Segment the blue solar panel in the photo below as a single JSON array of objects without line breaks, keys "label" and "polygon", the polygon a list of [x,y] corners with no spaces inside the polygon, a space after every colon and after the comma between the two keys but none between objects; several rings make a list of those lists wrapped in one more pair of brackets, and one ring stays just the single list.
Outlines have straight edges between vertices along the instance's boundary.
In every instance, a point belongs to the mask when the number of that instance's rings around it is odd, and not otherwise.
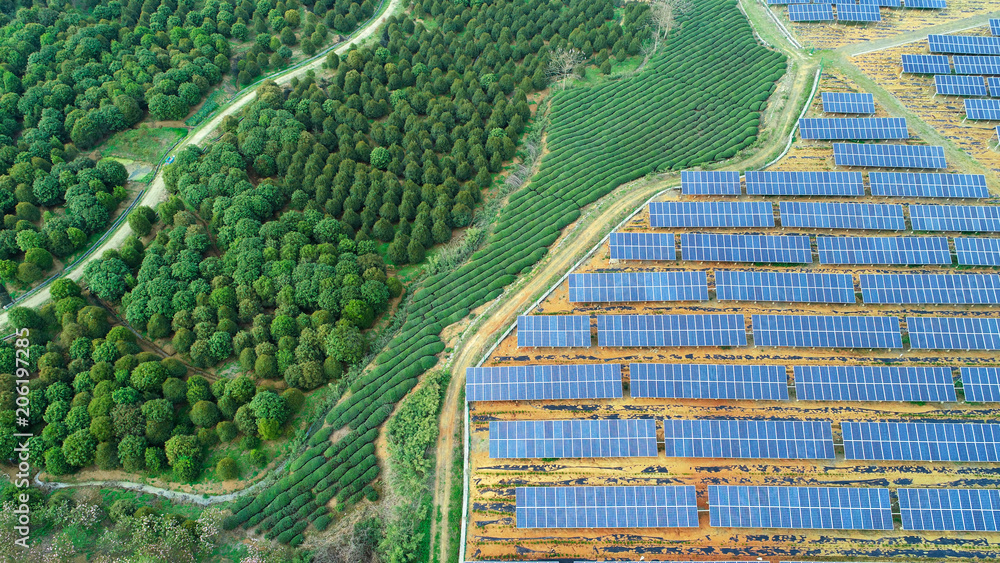
[{"label": "blue solar panel", "polygon": [[696,492],[694,486],[631,486],[581,487],[566,486],[562,487],[516,487],[516,528],[669,528],[698,527]]},{"label": "blue solar panel", "polygon": [[651,202],[649,206],[651,227],[771,227],[775,224],[772,204],[768,202],[742,202],[728,201],[706,202]]},{"label": "blue solar panel", "polygon": [[670,261],[676,259],[676,252],[673,234],[665,233],[633,233],[611,232],[609,240],[610,258],[622,260],[649,260]]},{"label": "blue solar panel", "polygon": [[930,34],[928,37],[929,49],[931,53],[957,54],[968,55],[1000,55],[1000,38],[995,37],[975,36],[947,35]]},{"label": "blue solar panel", "polygon": [[839,166],[854,166],[896,168],[925,168],[930,169],[947,167],[943,147],[937,146],[845,143],[833,143],[835,164]]},{"label": "blue solar panel", "polygon": [[739,172],[731,171],[681,171],[681,183],[682,193],[686,195],[741,195],[740,178]]},{"label": "blue solar panel", "polygon": [[882,20],[879,6],[870,4],[837,3],[837,19],[841,21],[866,22],[877,22]]},{"label": "blue solar panel", "polygon": [[[905,118],[799,118],[799,127],[803,139],[833,140],[870,140],[905,139],[909,137]],[[870,8],[877,11],[879,7],[854,5],[858,8]],[[843,5],[838,4],[838,8]]]},{"label": "blue solar panel", "polygon": [[832,7],[828,4],[789,4],[788,8],[789,12],[789,20],[793,22],[830,21],[834,19]]},{"label": "blue solar panel", "polygon": [[786,367],[771,365],[676,364],[632,363],[630,367],[630,390],[633,398],[674,398],[697,399],[763,400],[788,400]]},{"label": "blue solar panel", "polygon": [[832,424],[828,421],[725,420],[679,420],[665,419],[664,424],[665,457],[699,458],[778,459],[834,459]]},{"label": "blue solar panel", "polygon": [[598,399],[621,398],[623,394],[621,364],[575,364],[571,365],[543,365],[480,367],[466,369],[466,397],[468,401],[552,400],[571,399]]},{"label": "blue solar panel", "polygon": [[1000,265],[1000,239],[986,238],[977,238],[955,237],[955,246],[959,265],[996,266]]},{"label": "blue solar panel", "polygon": [[892,172],[870,172],[869,179],[873,196],[922,197],[949,198],[982,198],[989,197],[985,175],[979,174],[914,173]]},{"label": "blue solar panel", "polygon": [[904,8],[919,9],[943,9],[947,7],[946,0],[904,0]]},{"label": "blue solar panel", "polygon": [[754,345],[770,347],[856,348],[902,348],[899,319],[895,317],[861,316],[811,316],[789,315],[752,315]]},{"label": "blue solar panel", "polygon": [[902,61],[903,72],[917,74],[947,74],[951,72],[951,67],[948,57],[943,55],[932,55],[902,54]]},{"label": "blue solar panel", "polygon": [[757,486],[724,486],[708,485],[710,521],[712,527],[816,529],[888,530],[893,528],[889,490],[882,488]]},{"label": "blue solar panel", "polygon": [[708,301],[707,273],[702,271],[671,271],[669,272],[625,272],[570,274],[568,279],[569,289],[569,301],[574,303],[679,301]]},{"label": "blue solar panel", "polygon": [[909,489],[903,488],[897,490],[903,530],[962,531],[1000,531],[1000,489]]},{"label": "blue solar panel", "polygon": [[965,99],[964,101],[967,119],[978,120],[1000,120],[1000,100],[996,99]]},{"label": "blue solar panel", "polygon": [[961,367],[961,379],[966,401],[982,403],[991,402],[1000,402],[1000,368],[994,367]]},{"label": "blue solar panel", "polygon": [[1000,206],[939,205],[926,205],[910,204],[909,209],[912,227],[914,231],[945,231],[968,232],[995,232],[1000,231]]},{"label": "blue solar panel", "polygon": [[700,314],[696,315],[598,315],[598,341],[600,346],[646,347],[683,346],[745,346],[747,342],[744,316],[737,314]]},{"label": "blue solar panel", "polygon": [[489,459],[582,458],[631,457],[658,457],[656,419],[576,419],[572,420],[489,421]]},{"label": "blue solar panel", "polygon": [[893,204],[844,203],[823,202],[779,202],[782,227],[791,227],[872,230],[902,230],[906,229],[902,206]]},{"label": "blue solar panel", "polygon": [[1000,77],[987,77],[986,80],[989,90],[991,97],[1000,97]]},{"label": "blue solar panel", "polygon": [[946,402],[956,402],[957,398],[951,369],[946,367],[855,366],[837,365],[794,365],[796,399],[808,401],[855,401]]},{"label": "blue solar panel", "polygon": [[762,272],[722,270],[715,272],[715,281],[718,300],[820,303],[856,303],[853,279],[850,274],[830,274],[795,272]]},{"label": "blue solar panel", "polygon": [[777,263],[812,263],[811,243],[808,236],[778,235],[735,235],[692,233],[681,233],[682,260],[690,261]]},{"label": "blue solar panel", "polygon": [[1000,35],[1000,19],[994,19],[990,18],[989,22],[991,33],[994,37]]},{"label": "blue solar panel", "polygon": [[911,265],[934,264],[952,264],[947,237],[838,237],[818,236],[817,241],[820,264],[892,264]]},{"label": "blue solar panel", "polygon": [[853,422],[843,421],[841,425],[846,460],[899,461],[991,462],[1000,461],[1000,424],[919,422]]},{"label": "blue solar panel", "polygon": [[988,92],[985,84],[984,77],[971,75],[934,75],[936,94],[944,95],[965,96],[987,96]]},{"label": "blue solar panel", "polygon": [[872,93],[854,93],[832,92],[822,92],[821,97],[824,112],[831,113],[860,114],[871,114],[875,113],[874,99]]},{"label": "blue solar panel", "polygon": [[901,0],[859,0],[858,4],[872,4],[877,6],[893,8],[900,8],[902,4],[901,5]]},{"label": "blue solar panel", "polygon": [[817,172],[795,171],[746,171],[747,193],[751,195],[798,195],[819,196],[823,195],[838,196],[865,196],[862,172]]},{"label": "blue solar panel", "polygon": [[1000,304],[1000,276],[994,275],[966,274],[861,274],[861,286],[864,303],[895,304]]},{"label": "blue solar panel", "polygon": [[590,330],[590,317],[586,315],[519,315],[517,319],[517,335],[518,347],[589,347],[591,343]]},{"label": "blue solar panel", "polygon": [[1000,350],[1000,318],[931,317],[906,317],[911,347],[917,349],[965,350]]},{"label": "blue solar panel", "polygon": [[969,56],[955,55],[954,58],[955,73],[960,74],[1000,75],[1000,56]]}]

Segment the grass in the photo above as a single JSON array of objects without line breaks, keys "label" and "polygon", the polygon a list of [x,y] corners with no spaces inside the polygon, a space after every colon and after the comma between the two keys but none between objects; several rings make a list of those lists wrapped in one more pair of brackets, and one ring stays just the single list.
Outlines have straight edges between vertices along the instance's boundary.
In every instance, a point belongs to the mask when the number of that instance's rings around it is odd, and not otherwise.
[{"label": "grass", "polygon": [[116,157],[130,159],[152,165],[156,165],[172,145],[187,134],[187,130],[183,128],[153,128],[145,126],[120,132],[108,139],[98,150],[102,156]]},{"label": "grass", "polygon": [[[448,534],[449,540],[449,550],[447,563],[457,562],[459,553],[461,530],[463,491],[465,479],[463,449],[465,420],[463,415],[455,430],[455,450],[452,455],[452,473],[448,520],[444,533]],[[458,404],[464,404],[465,396],[463,389],[459,398]]]}]

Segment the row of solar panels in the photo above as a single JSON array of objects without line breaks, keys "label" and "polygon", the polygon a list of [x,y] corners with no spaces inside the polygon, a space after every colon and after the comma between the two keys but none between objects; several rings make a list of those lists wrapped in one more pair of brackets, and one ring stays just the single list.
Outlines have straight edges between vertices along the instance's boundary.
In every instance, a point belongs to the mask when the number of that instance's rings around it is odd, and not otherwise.
[{"label": "row of solar panels", "polygon": [[875,114],[875,107],[873,95],[869,93],[831,92],[821,92],[821,99],[824,112],[829,113],[858,114]]},{"label": "row of solar panels", "polygon": [[[901,60],[903,72],[914,74],[950,74],[953,68],[948,55],[902,54]],[[1000,56],[964,55],[954,55],[953,60],[955,73],[961,75],[1000,75]]]},{"label": "row of solar panels", "polygon": [[977,99],[973,98],[963,100],[967,119],[974,120],[981,120],[1000,121],[1000,100],[996,99]]},{"label": "row of solar panels", "polygon": [[[725,528],[860,530],[894,530],[890,490],[884,488],[765,486],[708,485],[709,526]],[[517,528],[699,528],[696,490],[692,485],[675,486],[624,486],[590,487],[585,486],[519,487],[515,488],[515,514]],[[1000,532],[1000,489],[950,489],[898,488],[897,494],[903,530]]]},{"label": "row of solar panels", "polygon": [[[746,193],[750,195],[823,196],[865,196],[863,176],[861,172],[756,171],[747,171],[745,177]],[[985,175],[975,174],[869,172],[869,180],[872,196],[899,197],[970,198],[989,198]],[[734,171],[681,171],[681,193],[688,195],[742,195],[740,172]]]},{"label": "row of solar panels", "polygon": [[[946,0],[860,0],[856,3],[864,5],[873,5],[881,7],[896,8],[904,7],[909,8],[946,8]],[[848,4],[853,3],[852,0],[768,0],[767,3],[772,6],[777,5],[811,4]]]},{"label": "row of solar panels", "polygon": [[976,36],[929,34],[928,39],[929,52],[934,53],[968,55],[1000,55],[1000,37],[990,36]]},{"label": "row of solar panels", "polygon": [[[793,368],[795,398],[805,401],[910,402],[958,402],[952,368],[940,366],[889,366],[799,365]],[[629,365],[631,397],[636,398],[735,400],[790,400],[786,365],[677,364],[633,363]],[[469,402],[482,401],[587,399],[611,399],[623,397],[621,364],[573,364],[569,365],[539,365],[466,368],[466,395]],[[1000,367],[961,367],[960,380],[966,401],[978,403],[1000,402]]]},{"label": "row of solar panels", "polygon": [[905,139],[909,138],[905,118],[800,118],[798,123],[802,139],[823,140],[876,140]]},{"label": "row of solar panels", "polygon": [[[825,3],[802,4],[798,3],[788,5],[788,17],[791,22],[805,22],[830,21],[834,20],[852,22],[881,22],[881,14],[878,4],[860,4],[839,2],[835,4]],[[836,18],[833,8],[834,4],[836,8]]]},{"label": "row of solar panels", "polygon": [[969,75],[954,75],[947,74],[934,76],[936,94],[943,95],[966,96],[987,96],[1000,97],[1000,77],[988,77]]},{"label": "row of solar panels", "polygon": [[[755,345],[769,347],[899,349],[903,348],[900,319],[894,316],[870,316],[766,315],[756,314],[751,317]],[[669,347],[744,346],[748,344],[745,316],[741,314],[690,314],[686,315],[597,315],[598,345],[604,347]],[[974,317],[906,317],[911,349],[962,350],[1000,350],[1000,318]],[[587,347],[591,345],[590,320],[589,315],[521,315],[517,322],[517,341],[519,347]]]}]

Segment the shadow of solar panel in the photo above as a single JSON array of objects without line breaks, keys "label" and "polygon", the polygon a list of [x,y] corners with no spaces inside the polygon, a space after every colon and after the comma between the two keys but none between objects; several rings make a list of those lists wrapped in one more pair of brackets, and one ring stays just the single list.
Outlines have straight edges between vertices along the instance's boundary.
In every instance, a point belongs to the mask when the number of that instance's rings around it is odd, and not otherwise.
[{"label": "shadow of solar panel", "polygon": [[956,74],[1000,75],[1000,56],[972,56],[956,55],[953,57]]},{"label": "shadow of solar panel", "polygon": [[810,529],[890,530],[893,528],[889,490],[882,488],[751,486],[726,486],[708,485],[710,521],[712,527]]},{"label": "shadow of solar panel", "polygon": [[583,399],[598,399],[621,398],[623,394],[621,364],[575,364],[570,365],[501,366],[493,367],[471,367],[466,369],[466,398],[468,402],[483,401],[540,400]]},{"label": "shadow of solar panel", "polygon": [[515,491],[516,528],[675,528],[698,527],[698,519],[695,488],[691,486],[628,486],[582,487],[567,486],[563,487],[517,487]]},{"label": "shadow of solar panel", "polygon": [[591,342],[590,333],[590,317],[586,315],[519,315],[517,321],[517,333],[518,347],[589,347]]},{"label": "shadow of solar panel", "polygon": [[965,99],[964,101],[967,119],[976,120],[1000,120],[1000,100],[996,99]]},{"label": "shadow of solar panel", "polygon": [[694,315],[598,315],[598,341],[600,346],[643,347],[686,346],[742,346],[747,344],[744,315],[702,314]]},{"label": "shadow of solar panel", "polygon": [[674,398],[752,400],[788,400],[788,390],[786,370],[785,366],[769,365],[678,364],[632,363],[629,369],[630,391],[633,398]]},{"label": "shadow of solar panel", "polygon": [[870,172],[869,179],[873,196],[925,197],[946,198],[984,198],[989,197],[985,175],[977,174],[912,173],[892,172]]},{"label": "shadow of solar panel", "polygon": [[739,172],[731,171],[681,171],[681,185],[682,193],[688,195],[741,195],[740,176]]},{"label": "shadow of solar panel", "polygon": [[1000,55],[1000,38],[995,37],[952,35],[929,34],[928,39],[930,53],[936,53],[970,55]]},{"label": "shadow of solar panel", "polygon": [[568,281],[570,302],[596,303],[601,302],[649,302],[672,301],[708,301],[707,273],[702,271],[671,271],[669,272],[626,272],[569,274]]},{"label": "shadow of solar panel", "polygon": [[845,237],[817,236],[817,244],[820,264],[891,264],[910,265],[933,264],[951,264],[952,260],[947,238],[943,237]]},{"label": "shadow of solar panel", "polygon": [[861,316],[811,316],[789,315],[752,315],[754,341],[755,345],[770,347],[852,348],[902,348],[899,319],[895,317]]},{"label": "shadow of solar panel", "polygon": [[783,263],[812,263],[811,244],[808,236],[784,235],[739,235],[692,233],[681,233],[681,255],[683,260],[690,261]]},{"label": "shadow of solar panel", "polygon": [[717,297],[718,301],[761,301],[823,303],[856,303],[853,279],[850,274],[825,274],[798,272],[761,272],[720,270],[715,272],[715,278]]},{"label": "shadow of solar panel", "polygon": [[658,457],[656,419],[621,419],[587,420],[569,420],[521,421],[489,421],[489,459],[587,458],[628,457]]},{"label": "shadow of solar panel", "polygon": [[782,227],[792,227],[870,230],[902,230],[906,229],[902,206],[897,204],[839,203],[829,202],[780,202],[779,206]]},{"label": "shadow of solar panel", "polygon": [[954,531],[987,531],[991,532],[1000,530],[1000,489],[932,489],[902,488],[897,490],[903,530]]},{"label": "shadow of solar panel", "polygon": [[931,317],[906,317],[911,349],[966,350],[1000,350],[1000,318]]},{"label": "shadow of solar panel", "polygon": [[673,234],[665,233],[631,233],[611,232],[609,238],[610,258],[622,260],[649,260],[670,261],[676,259],[676,252]]},{"label": "shadow of solar panel", "polygon": [[947,7],[946,0],[903,0],[904,4],[903,8],[918,9],[943,9]]},{"label": "shadow of solar panel", "polygon": [[795,390],[797,399],[807,401],[865,401],[880,402],[889,401],[912,402],[956,402],[957,398],[951,369],[946,367],[855,366],[833,365],[794,365]]},{"label": "shadow of solar panel", "polygon": [[842,421],[841,426],[846,460],[895,461],[987,462],[1000,461],[1000,424],[965,423],[881,422],[854,422]]},{"label": "shadow of solar panel", "polygon": [[821,97],[824,112],[829,113],[862,114],[871,114],[875,113],[874,99],[872,93],[822,92]]},{"label": "shadow of solar panel", "polygon": [[834,196],[845,195],[865,196],[862,173],[858,172],[819,172],[797,171],[746,171],[747,193],[751,195],[805,195],[814,196],[829,195]]},{"label": "shadow of solar panel", "polygon": [[903,54],[901,60],[903,72],[917,74],[947,74],[951,72],[951,66],[948,57],[944,55],[931,55]]},{"label": "shadow of solar panel", "polygon": [[735,202],[731,201],[709,202],[653,202],[649,203],[650,222],[652,227],[770,227],[774,226],[774,214],[772,204],[768,202]]},{"label": "shadow of solar panel", "polygon": [[[904,139],[909,137],[905,118],[799,118],[799,127],[803,139],[827,140],[871,140]],[[860,9],[869,8],[878,12],[878,6],[869,6],[851,5]],[[838,3],[838,9],[843,5]]]},{"label": "shadow of solar panel", "polygon": [[793,22],[828,21],[832,21],[834,18],[832,7],[828,4],[789,4],[788,9],[789,20]]},{"label": "shadow of solar panel", "polygon": [[994,275],[966,274],[861,274],[861,286],[864,303],[901,304],[995,304],[1000,303],[1000,276]]},{"label": "shadow of solar panel", "polygon": [[1000,265],[1000,239],[986,238],[955,237],[955,244],[959,265],[968,265],[995,266]]},{"label": "shadow of solar panel", "polygon": [[863,22],[877,22],[882,20],[878,5],[864,4],[842,3],[837,3],[837,19],[840,21]]},{"label": "shadow of solar panel", "polygon": [[776,459],[831,459],[835,458],[831,421],[723,420],[677,420],[665,419],[664,424],[665,457],[697,458]]},{"label": "shadow of solar panel", "polygon": [[1000,402],[1000,368],[992,367],[961,367],[961,374],[962,385],[966,401],[979,403]]},{"label": "shadow of solar panel", "polygon": [[980,76],[954,75],[935,75],[935,86],[936,94],[942,95],[965,96],[987,96],[988,92],[985,84],[984,77]]},{"label": "shadow of solar panel", "polygon": [[907,145],[840,143],[833,143],[835,164],[839,166],[853,166],[895,168],[925,168],[930,169],[947,167],[943,147],[939,146]]}]

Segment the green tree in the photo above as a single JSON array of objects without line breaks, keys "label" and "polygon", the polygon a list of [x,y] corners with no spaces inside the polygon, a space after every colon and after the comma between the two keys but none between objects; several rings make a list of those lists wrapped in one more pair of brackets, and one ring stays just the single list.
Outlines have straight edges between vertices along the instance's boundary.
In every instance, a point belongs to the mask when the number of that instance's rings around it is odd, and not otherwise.
[{"label": "green tree", "polygon": [[327,338],[326,351],[329,356],[347,364],[354,364],[362,359],[367,350],[367,342],[365,336],[357,326],[349,321],[341,320]]},{"label": "green tree", "polygon": [[89,262],[85,268],[84,273],[85,279],[92,292],[99,297],[108,301],[118,302],[128,288],[126,280],[131,277],[131,273],[127,265],[120,258],[109,258]]},{"label": "green tree", "polygon": [[238,478],[239,474],[238,467],[234,459],[228,456],[219,460],[216,466],[216,474],[220,479],[227,480]]},{"label": "green tree", "polygon": [[215,403],[207,400],[203,400],[194,404],[191,409],[190,416],[191,421],[198,427],[207,428],[213,427],[219,421],[219,410]]},{"label": "green tree", "polygon": [[161,389],[168,377],[168,373],[165,367],[159,362],[146,362],[137,366],[132,372],[130,380],[133,387],[140,391],[147,392],[153,392]]},{"label": "green tree", "polygon": [[81,429],[69,435],[64,441],[62,445],[62,453],[67,463],[72,466],[77,467],[85,467],[93,462],[97,444],[96,440],[88,429]]}]

